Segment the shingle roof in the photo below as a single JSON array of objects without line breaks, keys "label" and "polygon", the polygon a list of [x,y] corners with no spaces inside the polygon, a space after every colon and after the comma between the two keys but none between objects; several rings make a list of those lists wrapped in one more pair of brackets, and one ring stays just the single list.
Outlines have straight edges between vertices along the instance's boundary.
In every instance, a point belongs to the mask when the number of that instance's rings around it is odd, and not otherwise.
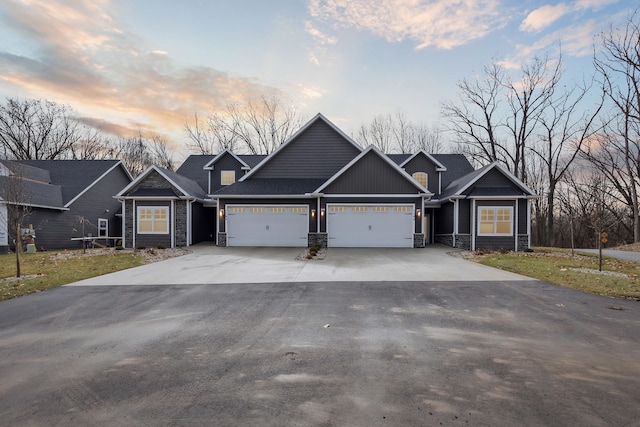
[{"label": "shingle roof", "polygon": [[49,171],[51,184],[60,186],[62,190],[63,203],[66,204],[74,198],[94,182],[101,176],[117,164],[120,160],[19,160],[18,162],[25,165]]},{"label": "shingle roof", "polygon": [[312,192],[326,181],[323,179],[301,179],[279,178],[256,178],[245,181],[239,181],[229,186],[223,188],[214,193],[214,196],[235,195],[303,195]]},{"label": "shingle roof", "polygon": [[169,179],[177,185],[184,191],[185,191],[187,196],[194,197],[200,199],[206,198],[206,192],[197,182],[192,179],[175,172],[170,171],[159,167],[155,167],[159,170]]},{"label": "shingle roof", "polygon": [[395,163],[399,165],[405,161],[405,160],[411,156],[411,154],[386,154],[388,158],[389,158]]},{"label": "shingle roof", "polygon": [[175,172],[196,182],[197,182],[204,192],[208,190],[208,171],[203,169],[206,164],[216,157],[215,155],[190,155]]},{"label": "shingle roof", "polygon": [[18,204],[31,205],[42,207],[47,207],[60,209],[64,209],[64,205],[62,195],[62,190],[60,186],[38,181],[5,176],[0,176],[0,188],[3,188],[0,192],[0,198],[5,199],[10,202],[17,202]]},{"label": "shingle roof", "polygon": [[0,161],[3,165],[13,173],[21,177],[29,179],[46,183],[50,183],[51,179],[49,171],[37,167],[31,166],[14,161]]},{"label": "shingle roof", "polygon": [[249,167],[253,168],[265,158],[268,156],[266,155],[261,155],[254,154],[250,155],[238,155],[239,158],[246,163]]},{"label": "shingle roof", "polygon": [[457,179],[475,170],[466,157],[462,154],[431,154],[435,159],[444,165],[448,169],[442,173],[442,188],[446,189],[448,185]]}]

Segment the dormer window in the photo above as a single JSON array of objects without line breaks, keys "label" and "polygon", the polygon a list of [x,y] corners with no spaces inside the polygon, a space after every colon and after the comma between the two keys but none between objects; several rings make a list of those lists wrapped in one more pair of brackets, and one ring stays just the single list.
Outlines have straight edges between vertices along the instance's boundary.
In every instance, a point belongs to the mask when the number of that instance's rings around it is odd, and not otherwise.
[{"label": "dormer window", "polygon": [[221,171],[221,185],[230,185],[234,183],[235,183],[235,171],[233,170],[225,170]]},{"label": "dormer window", "polygon": [[427,186],[428,183],[427,174],[423,172],[415,172],[412,176],[417,182],[425,188],[429,188]]}]

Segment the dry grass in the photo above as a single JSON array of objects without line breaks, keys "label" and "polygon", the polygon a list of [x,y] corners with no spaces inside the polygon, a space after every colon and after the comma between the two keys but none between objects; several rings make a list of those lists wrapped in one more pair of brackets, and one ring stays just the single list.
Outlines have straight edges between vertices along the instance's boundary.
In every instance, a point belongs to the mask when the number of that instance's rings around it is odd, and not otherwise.
[{"label": "dry grass", "polygon": [[118,251],[111,249],[92,249],[83,254],[81,250],[75,251],[47,252],[40,252],[33,254],[21,253],[21,278],[15,278],[15,254],[0,255],[0,301],[56,287],[77,281],[134,267],[144,264],[188,253],[180,249],[134,251],[130,250]]},{"label": "dry grass", "polygon": [[572,257],[570,250],[551,248],[535,248],[533,252],[510,253],[502,254],[497,253],[479,254],[474,257],[475,261],[479,263],[578,290],[591,293],[615,298],[640,300],[640,264],[605,257],[603,261],[603,272],[598,272],[598,260],[597,255],[578,253]]}]

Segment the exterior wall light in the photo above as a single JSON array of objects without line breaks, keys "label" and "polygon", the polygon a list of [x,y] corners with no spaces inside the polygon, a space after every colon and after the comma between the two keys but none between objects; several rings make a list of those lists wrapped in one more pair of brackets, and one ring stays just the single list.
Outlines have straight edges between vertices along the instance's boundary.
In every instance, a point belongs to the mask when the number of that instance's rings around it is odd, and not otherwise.
[{"label": "exterior wall light", "polygon": [[220,218],[224,218],[225,217],[225,213],[224,209],[220,209],[219,214]]},{"label": "exterior wall light", "polygon": [[325,215],[325,208],[322,208],[320,212],[321,217],[324,217]]},{"label": "exterior wall light", "polygon": [[421,217],[421,209],[416,209],[416,215],[418,218]]},{"label": "exterior wall light", "polygon": [[311,209],[311,218],[315,218],[316,213],[316,209]]}]

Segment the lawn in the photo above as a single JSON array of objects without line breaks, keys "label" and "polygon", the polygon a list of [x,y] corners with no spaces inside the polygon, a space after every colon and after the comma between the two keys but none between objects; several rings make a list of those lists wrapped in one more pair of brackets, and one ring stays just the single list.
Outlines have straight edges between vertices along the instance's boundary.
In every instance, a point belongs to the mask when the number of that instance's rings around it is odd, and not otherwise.
[{"label": "lawn", "polygon": [[105,250],[96,250],[88,251],[85,255],[81,251],[55,252],[40,252],[33,254],[21,253],[21,279],[15,279],[15,254],[0,255],[0,301],[56,287],[76,281],[138,266],[144,263],[143,255],[139,253]]},{"label": "lawn", "polygon": [[482,264],[534,278],[566,287],[586,292],[614,298],[640,300],[640,264],[604,257],[603,262],[603,272],[598,272],[598,255],[577,253],[573,257],[569,250],[553,248],[534,248],[533,252],[476,254],[474,260]]}]

